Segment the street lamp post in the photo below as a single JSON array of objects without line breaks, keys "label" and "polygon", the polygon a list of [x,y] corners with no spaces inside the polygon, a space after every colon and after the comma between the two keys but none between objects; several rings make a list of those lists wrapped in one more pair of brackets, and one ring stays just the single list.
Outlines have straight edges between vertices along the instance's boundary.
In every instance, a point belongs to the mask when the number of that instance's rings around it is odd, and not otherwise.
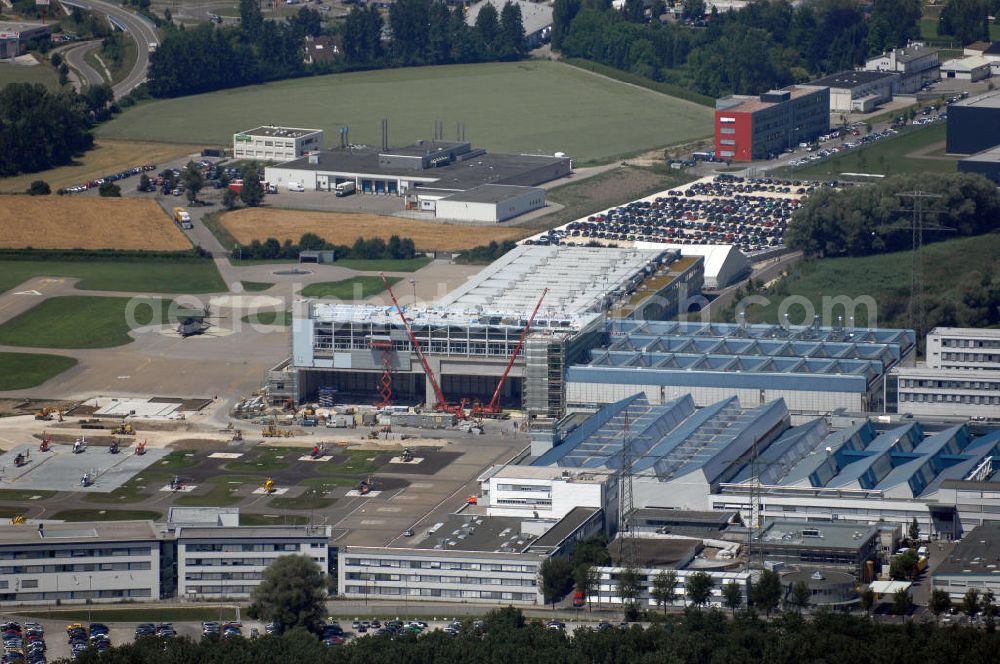
[{"label": "street lamp post", "polygon": [[413,295],[413,305],[415,308],[417,299],[416,298],[416,290],[415,292],[416,280],[413,278],[409,278],[409,282],[411,286]]}]

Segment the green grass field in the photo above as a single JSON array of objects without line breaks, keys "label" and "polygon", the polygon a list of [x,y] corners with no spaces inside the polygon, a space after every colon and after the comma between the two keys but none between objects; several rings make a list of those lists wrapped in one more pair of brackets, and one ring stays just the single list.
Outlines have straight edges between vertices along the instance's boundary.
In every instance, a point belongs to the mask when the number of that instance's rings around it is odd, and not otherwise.
[{"label": "green grass field", "polygon": [[827,160],[790,170],[796,177],[835,177],[847,172],[858,172],[888,175],[906,173],[957,173],[957,160],[950,158],[932,158],[910,157],[911,153],[945,141],[946,125],[942,122],[915,129],[891,138],[884,139],[869,146],[855,149]]},{"label": "green grass field", "polygon": [[254,324],[287,326],[291,325],[292,315],[290,311],[260,311],[241,317],[243,322]]},{"label": "green grass field", "polygon": [[[908,250],[888,254],[854,258],[832,258],[806,261],[795,266],[774,292],[764,294],[771,302],[766,306],[752,306],[747,309],[747,322],[778,323],[778,307],[786,296],[802,296],[809,300],[817,314],[823,315],[822,298],[845,295],[851,298],[870,295],[877,304],[877,325],[884,327],[905,327],[910,285],[911,254]],[[1000,234],[993,234],[932,243],[924,247],[925,292],[930,297],[950,298],[967,280],[997,270],[1000,253]],[[791,324],[802,324],[805,309],[800,305],[793,305],[787,310]],[[865,307],[860,307],[854,312],[856,326],[871,326],[875,321],[869,320]],[[833,316],[842,315],[842,311],[833,310]]]},{"label": "green grass field", "polygon": [[50,66],[42,64],[34,66],[25,66],[12,64],[8,62],[0,62],[0,88],[12,83],[41,83],[51,91],[57,91],[60,87],[58,81],[58,73]]},{"label": "green grass field", "polygon": [[0,292],[8,290],[31,278],[41,276],[57,278],[79,278],[77,288],[85,290],[123,291],[145,293],[202,293],[225,292],[227,288],[214,263],[208,260],[187,262],[149,261],[64,261],[0,260]]},{"label": "green grass field", "polygon": [[128,138],[227,144],[234,130],[275,122],[279,115],[283,125],[321,128],[327,132],[326,145],[335,144],[338,127],[349,126],[351,143],[379,144],[381,119],[388,118],[391,145],[402,145],[431,136],[435,120],[444,121],[446,139],[454,138],[457,122],[464,122],[466,139],[493,152],[550,154],[561,150],[581,163],[607,160],[712,134],[712,109],[596,75],[571,66],[547,61],[393,69],[297,79],[151,103],[129,111],[97,129],[99,137]]},{"label": "green grass field", "polygon": [[259,292],[267,290],[275,285],[273,283],[246,281],[241,281],[240,283],[245,292]]},{"label": "green grass field", "polygon": [[241,512],[239,516],[240,526],[280,526],[285,525],[290,526],[307,524],[309,520],[307,516],[298,515],[258,514],[247,513]]},{"label": "green grass field", "polygon": [[[109,348],[129,343],[133,340],[128,333],[130,329],[126,316],[131,298],[116,297],[63,296],[48,299],[0,326],[0,344],[25,347],[48,348]],[[153,323],[154,307],[160,306],[158,314],[162,325],[169,322],[169,302],[162,300],[144,300],[133,307],[135,324],[146,325]],[[191,312],[177,311],[179,318]]]},{"label": "green grass field", "polygon": [[100,521],[145,520],[158,520],[164,516],[161,512],[142,510],[121,510],[81,509],[59,511],[50,518],[69,522]]},{"label": "green grass field", "polygon": [[386,272],[414,272],[426,266],[432,259],[427,256],[422,255],[409,259],[343,259],[336,262],[337,266],[359,271]]},{"label": "green grass field", "polygon": [[1,352],[0,357],[0,391],[25,389],[34,387],[75,366],[78,362],[74,358],[58,355],[23,353],[13,353]]},{"label": "green grass field", "polygon": [[[384,291],[384,285],[381,277],[369,276],[361,276],[335,282],[324,282],[307,285],[302,290],[300,294],[304,297],[327,299],[335,299],[347,301],[359,301]],[[401,280],[397,277],[387,277],[391,285]]]}]

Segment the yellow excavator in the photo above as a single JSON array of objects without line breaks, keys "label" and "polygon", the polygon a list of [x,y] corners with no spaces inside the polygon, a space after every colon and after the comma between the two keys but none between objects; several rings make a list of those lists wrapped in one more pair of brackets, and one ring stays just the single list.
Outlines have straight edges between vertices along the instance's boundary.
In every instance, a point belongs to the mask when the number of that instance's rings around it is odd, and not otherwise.
[{"label": "yellow excavator", "polygon": [[270,494],[274,493],[275,489],[276,489],[274,480],[269,477],[263,482],[263,489],[265,494]]}]

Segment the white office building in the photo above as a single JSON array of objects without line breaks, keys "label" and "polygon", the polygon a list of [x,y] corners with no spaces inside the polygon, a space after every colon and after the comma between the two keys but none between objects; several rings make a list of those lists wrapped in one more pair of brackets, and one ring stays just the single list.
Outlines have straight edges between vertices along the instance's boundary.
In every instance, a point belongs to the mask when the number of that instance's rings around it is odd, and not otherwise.
[{"label": "white office building", "polygon": [[898,367],[892,374],[897,382],[897,412],[918,416],[927,416],[1000,418],[1000,370],[972,370],[940,369],[921,367]]},{"label": "white office building", "polygon": [[1000,370],[1000,329],[990,329],[940,327],[932,329],[926,336],[926,363],[928,368],[964,370]]},{"label": "white office building", "polygon": [[179,598],[216,599],[239,599],[249,597],[261,580],[264,570],[278,557],[286,555],[306,555],[313,559],[325,573],[329,569],[328,544],[333,529],[329,526],[268,526],[264,527],[207,527],[179,528],[176,533],[177,551],[177,594]]},{"label": "white office building", "polygon": [[233,134],[233,158],[238,159],[251,159],[267,161],[288,161],[300,158],[310,152],[323,150],[323,130],[268,126],[261,127]]},{"label": "white office building", "polygon": [[490,516],[498,516],[553,519],[561,519],[578,506],[604,509],[606,514],[617,514],[618,483],[616,474],[611,471],[570,469],[521,465],[494,467],[480,478],[483,498]]},{"label": "white office building", "polygon": [[[656,575],[662,571],[672,571],[676,576],[676,584],[674,588],[674,600],[666,604],[670,606],[688,606],[692,604],[686,594],[686,584],[690,577],[699,572],[704,572],[712,579],[713,584],[707,606],[719,608],[724,607],[723,590],[725,585],[735,583],[741,591],[741,606],[748,606],[751,579],[750,574],[746,572],[688,569],[677,569],[641,568],[636,570],[639,576],[639,592],[638,601],[641,608],[655,610],[658,606],[651,593]],[[621,606],[623,601],[618,591],[618,580],[623,568],[619,567],[598,567],[594,569],[597,576],[597,582],[588,593],[587,602],[595,606]]]},{"label": "white office building", "polygon": [[113,603],[156,600],[161,598],[161,536],[150,521],[95,522],[6,525],[0,526],[0,606],[53,603]]}]

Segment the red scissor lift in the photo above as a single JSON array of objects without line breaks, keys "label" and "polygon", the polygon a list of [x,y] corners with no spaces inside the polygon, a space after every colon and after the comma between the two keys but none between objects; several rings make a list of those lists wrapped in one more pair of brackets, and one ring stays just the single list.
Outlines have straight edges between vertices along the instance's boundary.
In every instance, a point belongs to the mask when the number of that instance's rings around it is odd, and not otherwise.
[{"label": "red scissor lift", "polygon": [[[436,411],[450,413],[460,418],[467,417],[466,407],[469,399],[462,399],[458,405],[449,404],[443,393],[435,376],[428,363],[407,319],[402,310],[387,278],[381,274],[386,289],[397,311],[416,352],[427,377],[431,383],[436,401],[431,407]],[[500,400],[504,384],[523,345],[525,338],[547,292],[547,287],[542,293],[519,339],[518,343],[510,357],[489,404],[485,405],[477,404],[473,405],[469,412],[473,417],[492,416],[501,413]],[[391,399],[391,388],[389,394]]]},{"label": "red scissor lift", "polygon": [[370,348],[381,353],[382,368],[382,372],[380,376],[378,392],[381,398],[380,402],[374,405],[377,409],[382,409],[391,405],[392,401],[393,366],[392,359],[393,348],[391,339],[372,338],[369,342]]}]

